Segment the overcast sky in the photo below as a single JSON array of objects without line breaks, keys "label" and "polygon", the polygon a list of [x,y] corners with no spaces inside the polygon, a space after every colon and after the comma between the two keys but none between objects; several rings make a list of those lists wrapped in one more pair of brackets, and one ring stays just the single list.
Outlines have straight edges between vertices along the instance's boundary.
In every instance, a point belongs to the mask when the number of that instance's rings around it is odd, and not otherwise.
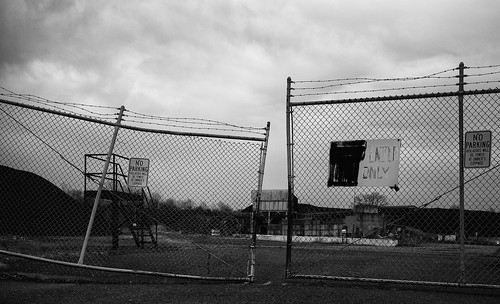
[{"label": "overcast sky", "polygon": [[313,80],[352,77],[391,77],[420,76],[457,67],[460,61],[470,66],[494,65],[500,63],[500,0],[439,0],[290,1],[231,1],[227,0],[137,1],[42,1],[0,0],[0,85],[17,93],[28,93],[52,100],[125,107],[136,112],[173,117],[193,117],[211,119],[247,126],[264,127],[267,121],[272,122],[264,188],[286,188],[285,98],[287,77],[298,80]]}]

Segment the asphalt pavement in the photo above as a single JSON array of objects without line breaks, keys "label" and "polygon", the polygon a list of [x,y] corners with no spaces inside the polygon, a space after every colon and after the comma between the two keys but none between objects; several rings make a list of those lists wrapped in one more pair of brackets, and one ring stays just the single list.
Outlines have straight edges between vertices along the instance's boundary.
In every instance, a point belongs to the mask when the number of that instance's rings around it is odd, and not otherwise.
[{"label": "asphalt pavement", "polygon": [[273,303],[391,303],[451,303],[455,304],[490,303],[500,304],[500,291],[496,289],[481,289],[380,284],[349,282],[320,281],[310,280],[302,281],[294,279],[277,282],[241,283],[207,283],[198,281],[177,283],[168,282],[146,283],[81,283],[35,279],[24,279],[20,280],[13,277],[3,277],[0,281],[0,303],[4,304],[27,303],[49,303],[53,304],[62,303],[80,304],[85,303],[138,303],[142,304],[155,303]]}]

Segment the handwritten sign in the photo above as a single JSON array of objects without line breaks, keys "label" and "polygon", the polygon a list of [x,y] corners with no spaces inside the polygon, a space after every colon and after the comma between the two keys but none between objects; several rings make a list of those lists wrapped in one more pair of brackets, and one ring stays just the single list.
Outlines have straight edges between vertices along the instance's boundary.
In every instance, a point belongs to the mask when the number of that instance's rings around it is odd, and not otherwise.
[{"label": "handwritten sign", "polygon": [[332,142],[330,149],[330,173],[328,182],[328,186],[384,186],[397,187],[398,182],[399,162],[399,158],[401,142],[399,139],[383,139],[381,140],[360,140],[352,141]]},{"label": "handwritten sign", "polygon": [[358,186],[396,186],[398,182],[399,160],[400,144],[400,140],[394,139],[396,140],[387,139],[389,140],[377,140],[367,141],[367,145],[365,157],[360,163],[358,178]]}]

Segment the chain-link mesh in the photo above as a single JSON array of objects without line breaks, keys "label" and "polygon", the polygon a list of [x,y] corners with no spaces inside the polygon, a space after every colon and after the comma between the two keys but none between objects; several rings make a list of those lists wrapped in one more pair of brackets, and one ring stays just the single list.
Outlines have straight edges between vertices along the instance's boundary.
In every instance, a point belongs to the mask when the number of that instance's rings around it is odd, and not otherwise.
[{"label": "chain-link mesh", "polygon": [[[1,250],[75,264],[80,260],[86,265],[198,278],[249,279],[252,241],[251,234],[251,192],[258,189],[261,167],[264,136],[247,139],[232,136],[192,135],[127,127],[127,111],[124,116],[125,121],[119,129],[101,193],[99,187],[115,127],[116,108],[110,120],[101,122],[72,115],[63,115],[2,101],[0,105],[0,128],[3,132],[0,147],[0,195],[1,199],[0,228]],[[97,275],[78,268],[71,271],[58,265],[7,256],[9,266],[20,272]],[[131,158],[149,159],[147,188],[128,187],[129,162]],[[94,202],[101,194],[87,246],[82,249]]]},{"label": "chain-link mesh", "polygon": [[[365,102],[349,100],[332,103],[291,103],[290,109],[292,126],[290,146],[293,152],[293,193],[300,203],[294,207],[293,242],[290,252],[288,270],[291,277],[330,277],[340,279],[365,279],[444,283],[500,285],[500,212],[499,175],[500,157],[496,135],[500,131],[499,110],[499,91],[487,94],[464,94],[464,132],[486,130],[492,131],[491,164],[488,168],[465,169],[464,245],[460,245],[460,202],[459,119],[458,94],[431,94],[419,97],[381,98]],[[401,139],[398,189],[386,187],[327,187],[331,141]],[[361,208],[369,204],[373,208]]]}]

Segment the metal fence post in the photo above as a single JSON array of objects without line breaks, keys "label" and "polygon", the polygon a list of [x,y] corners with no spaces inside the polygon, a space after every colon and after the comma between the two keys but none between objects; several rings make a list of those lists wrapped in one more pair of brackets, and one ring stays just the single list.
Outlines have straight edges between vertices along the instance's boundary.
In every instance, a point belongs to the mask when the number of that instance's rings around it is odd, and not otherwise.
[{"label": "metal fence post", "polygon": [[288,186],[288,205],[287,228],[287,235],[285,277],[287,278],[290,276],[291,256],[291,251],[293,235],[293,209],[294,205],[293,194],[294,189],[293,184],[293,180],[292,147],[293,146],[292,139],[291,131],[292,117],[292,110],[290,102],[291,94],[291,87],[292,81],[289,76],[287,79],[286,108],[286,119],[287,153]]},{"label": "metal fence post", "polygon": [[256,252],[257,235],[257,231],[256,227],[258,215],[260,208],[261,197],[263,181],[267,151],[268,142],[270,129],[270,122],[267,122],[265,140],[262,144],[261,147],[260,163],[259,170],[258,187],[255,202],[254,200],[252,223],[253,228],[252,237],[251,251],[250,264],[250,272],[249,276],[251,281],[253,281],[255,276]]},{"label": "metal fence post", "polygon": [[99,187],[95,198],[94,203],[86,233],[78,263],[79,264],[83,264],[90,235],[97,210],[98,205],[102,191],[103,186],[105,181],[106,175],[113,151],[117,136],[120,126],[124,110],[126,109],[122,106],[120,110],[116,124],[114,129],[114,133],[111,141],[106,161],[104,165],[103,171],[99,185]]},{"label": "metal fence post", "polygon": [[464,78],[464,64],[462,61],[459,65],[459,93],[458,97],[459,103],[459,157],[460,169],[459,173],[460,197],[459,222],[460,236],[460,284],[465,284],[465,251],[464,236],[465,232],[464,205],[464,144],[464,134],[463,130],[464,126],[463,115],[464,117],[463,106]]}]

